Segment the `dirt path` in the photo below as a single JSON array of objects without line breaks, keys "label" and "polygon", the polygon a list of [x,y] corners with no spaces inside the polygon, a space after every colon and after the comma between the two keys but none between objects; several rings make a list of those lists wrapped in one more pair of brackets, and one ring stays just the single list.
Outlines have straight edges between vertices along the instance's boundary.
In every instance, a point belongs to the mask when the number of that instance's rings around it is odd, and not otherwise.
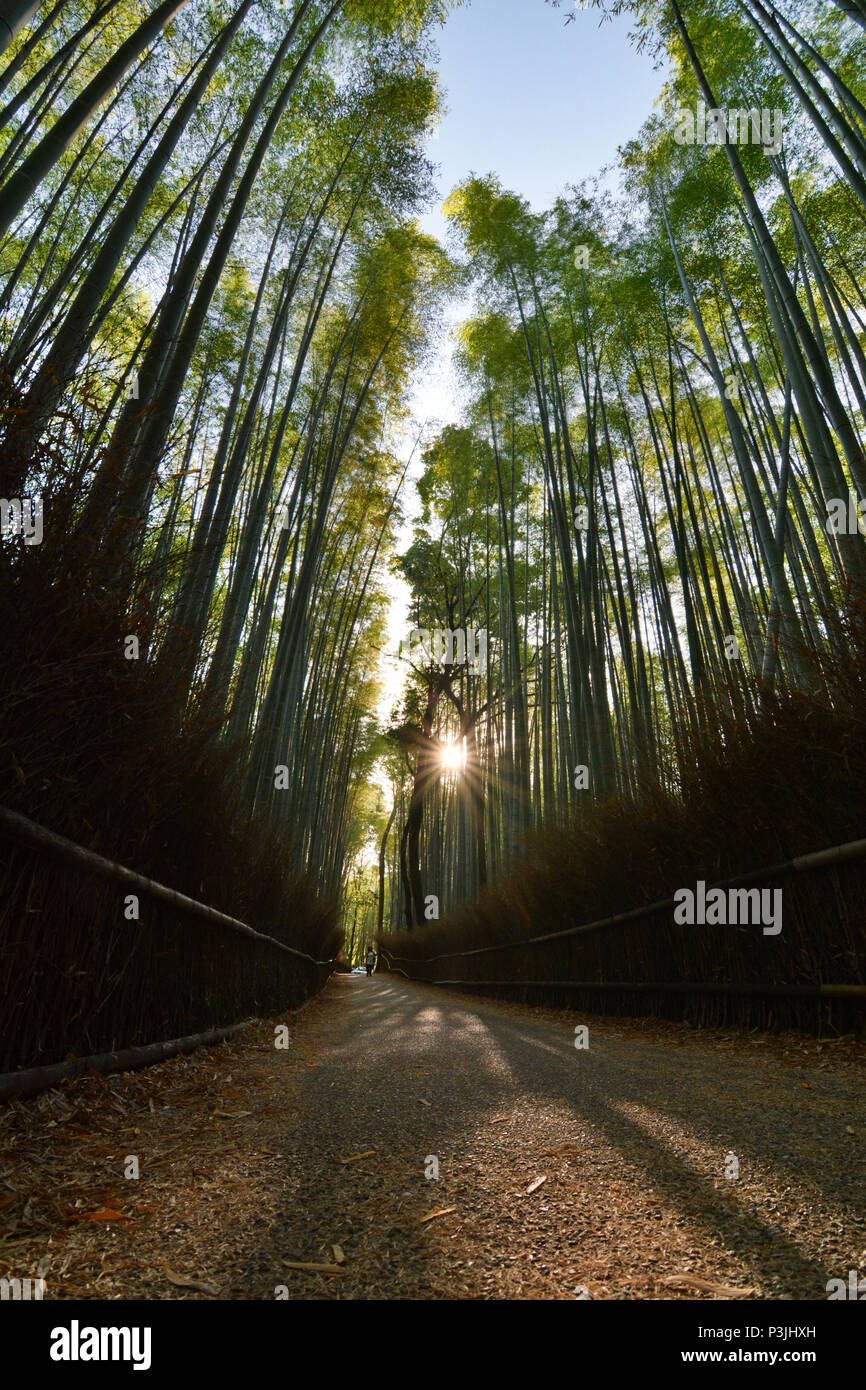
[{"label": "dirt path", "polygon": [[[0,1274],[46,1277],[46,1297],[246,1298],[371,1297],[654,1298],[743,1297],[826,1299],[827,1280],[866,1270],[864,1045],[703,1033],[678,1025],[607,1022],[460,997],[386,976],[339,978],[289,1025],[289,1048],[275,1049],[273,1024],[257,1026],[232,1043],[125,1077],[90,1078],[0,1111]],[[589,1049],[574,1048],[574,1027],[588,1022]],[[335,1272],[291,1269],[291,1261],[325,1265]],[[124,1177],[136,1157],[140,1177]]]}]

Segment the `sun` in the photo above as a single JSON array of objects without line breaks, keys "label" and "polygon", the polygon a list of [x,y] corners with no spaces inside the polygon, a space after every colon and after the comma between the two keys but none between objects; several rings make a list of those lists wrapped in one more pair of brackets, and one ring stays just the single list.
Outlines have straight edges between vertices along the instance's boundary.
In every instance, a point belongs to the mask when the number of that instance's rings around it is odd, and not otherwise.
[{"label": "sun", "polygon": [[463,757],[463,751],[460,743],[449,743],[441,746],[440,751],[440,758],[441,764],[444,770],[450,772],[456,772],[462,767]]}]

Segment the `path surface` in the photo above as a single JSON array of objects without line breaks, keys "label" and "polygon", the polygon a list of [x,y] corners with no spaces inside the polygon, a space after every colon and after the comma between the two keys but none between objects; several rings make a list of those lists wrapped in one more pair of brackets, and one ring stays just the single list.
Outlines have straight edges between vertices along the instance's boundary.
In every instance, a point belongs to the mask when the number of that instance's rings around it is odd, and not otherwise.
[{"label": "path surface", "polygon": [[[4,1111],[0,1127],[4,1177],[0,1213],[11,1225],[0,1247],[2,1273],[47,1271],[48,1296],[273,1298],[279,1286],[291,1297],[538,1298],[826,1297],[826,1281],[866,1267],[863,1045],[699,1033],[684,1026],[589,1020],[589,1050],[574,1048],[575,1016],[462,997],[379,975],[339,977],[301,1014],[289,1018],[290,1046],[276,1051],[271,1023],[228,1045],[122,1078],[89,1079]],[[126,1156],[139,1155],[140,1179],[123,1180]],[[334,1272],[290,1269],[290,1261],[329,1265]],[[739,1160],[739,1180],[725,1177],[731,1154]]]}]

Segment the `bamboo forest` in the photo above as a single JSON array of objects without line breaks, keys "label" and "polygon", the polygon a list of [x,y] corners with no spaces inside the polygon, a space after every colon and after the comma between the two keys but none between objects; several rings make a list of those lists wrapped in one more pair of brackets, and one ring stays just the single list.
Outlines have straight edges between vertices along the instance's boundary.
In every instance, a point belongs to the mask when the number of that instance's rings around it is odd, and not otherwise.
[{"label": "bamboo forest", "polygon": [[[861,1259],[866,857],[866,2],[856,0],[0,0],[0,980],[0,1154],[43,1153],[38,1178],[0,1177],[0,1282],[68,1298],[836,1298]],[[562,1082],[522,1064],[521,1027],[595,1077],[623,1164],[648,1164],[639,1126],[659,1145],[653,1182],[671,1211],[655,1224],[634,1192],[568,1239],[575,1132],[552,1121]],[[154,1153],[195,1152],[216,1193],[220,1241],[179,1176],[163,1229],[160,1176],[110,1186],[147,1123]],[[767,1228],[714,1225],[731,1159],[764,1161],[741,1223],[772,1202]],[[270,1263],[252,1242],[243,1183],[257,1185],[250,1154],[296,1155],[298,1169],[250,1200],[270,1227]],[[502,1241],[503,1164],[534,1152],[507,1190],[547,1214]],[[819,1076],[828,1133],[820,1155],[791,1136],[809,1131]],[[214,1135],[250,1125],[225,1159],[242,1180],[219,1178]],[[122,1222],[133,1265],[111,1265],[109,1233]],[[683,1195],[706,1144],[709,1196]],[[497,1172],[483,1201],[464,1186],[489,1160]],[[410,1179],[388,1169],[419,1126]],[[655,1127],[668,1067],[674,1130]],[[680,1214],[694,1215],[710,1245],[690,1245]],[[719,1076],[715,1129],[702,1077]],[[89,1359],[59,1337],[51,1360]],[[457,1130],[435,1130],[446,1093]],[[480,1156],[458,1169],[470,1132]]]}]

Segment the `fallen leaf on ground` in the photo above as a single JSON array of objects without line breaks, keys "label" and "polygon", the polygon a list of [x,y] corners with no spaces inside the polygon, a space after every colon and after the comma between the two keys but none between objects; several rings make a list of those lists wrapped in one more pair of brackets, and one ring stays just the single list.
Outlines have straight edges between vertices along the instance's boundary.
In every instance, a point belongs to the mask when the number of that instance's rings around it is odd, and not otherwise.
[{"label": "fallen leaf on ground", "polygon": [[131,1217],[115,1210],[107,1208],[95,1212],[79,1214],[74,1215],[72,1219],[93,1222],[130,1221]]},{"label": "fallen leaf on ground", "polygon": [[346,1258],[344,1252],[339,1244],[334,1244],[332,1248],[335,1262],[338,1266],[344,1264]]},{"label": "fallen leaf on ground", "polygon": [[346,1272],[337,1265],[309,1262],[304,1262],[284,1261],[283,1263],[286,1268],[302,1271],[307,1271],[320,1273],[328,1275],[342,1275]]},{"label": "fallen leaf on ground", "polygon": [[692,1288],[726,1298],[741,1298],[757,1293],[753,1287],[736,1287],[713,1283],[704,1279],[687,1275],[665,1276],[661,1281],[663,1285],[673,1288]]},{"label": "fallen leaf on ground", "polygon": [[213,1113],[216,1116],[227,1118],[239,1118],[251,1116],[253,1112],[247,1111],[231,1112],[227,1112],[217,1108]]},{"label": "fallen leaf on ground", "polygon": [[529,1186],[526,1191],[526,1195],[531,1195],[547,1181],[546,1175],[543,1175],[536,1178]]},{"label": "fallen leaf on ground", "polygon": [[345,1158],[341,1158],[337,1161],[345,1165],[367,1158],[377,1153],[376,1149],[369,1149]]},{"label": "fallen leaf on ground", "polygon": [[180,1287],[192,1289],[206,1293],[212,1296],[218,1296],[218,1289],[213,1285],[198,1279],[177,1274],[167,1264],[162,1266],[164,1274],[173,1285]]},{"label": "fallen leaf on ground", "polygon": [[431,1107],[431,1102],[423,1098],[419,1098],[420,1103],[425,1106]]},{"label": "fallen leaf on ground", "polygon": [[421,1219],[420,1224],[426,1224],[444,1215],[456,1212],[456,1206],[446,1207],[447,1208],[438,1209]]}]

